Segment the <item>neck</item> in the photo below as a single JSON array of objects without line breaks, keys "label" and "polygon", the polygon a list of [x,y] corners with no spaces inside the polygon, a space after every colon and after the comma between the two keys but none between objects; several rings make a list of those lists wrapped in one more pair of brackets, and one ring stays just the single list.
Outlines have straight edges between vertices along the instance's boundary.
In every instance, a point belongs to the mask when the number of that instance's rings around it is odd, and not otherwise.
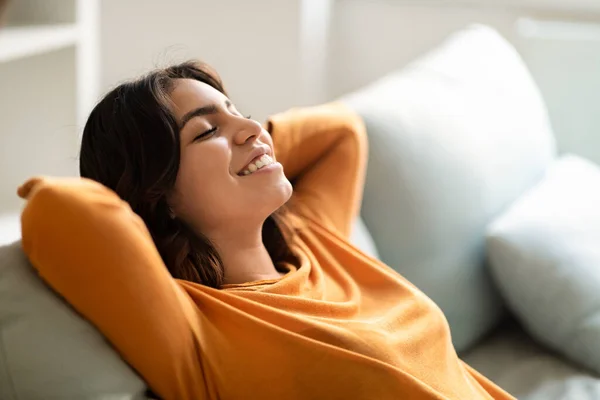
[{"label": "neck", "polygon": [[218,251],[224,265],[225,275],[224,284],[238,284],[270,279],[275,279],[282,276],[277,270],[262,240],[262,225],[257,229],[246,231],[241,231],[237,230],[233,233],[219,233],[209,236],[211,241]]}]

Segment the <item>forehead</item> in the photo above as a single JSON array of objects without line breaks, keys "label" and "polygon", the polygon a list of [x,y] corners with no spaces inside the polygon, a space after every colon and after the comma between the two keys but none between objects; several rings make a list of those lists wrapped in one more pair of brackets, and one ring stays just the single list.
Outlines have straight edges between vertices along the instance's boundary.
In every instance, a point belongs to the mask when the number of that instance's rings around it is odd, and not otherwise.
[{"label": "forehead", "polygon": [[179,119],[188,112],[201,107],[212,105],[221,105],[228,99],[225,95],[206,83],[191,79],[176,79],[173,89],[170,95],[172,101],[174,105],[174,110],[175,116]]}]

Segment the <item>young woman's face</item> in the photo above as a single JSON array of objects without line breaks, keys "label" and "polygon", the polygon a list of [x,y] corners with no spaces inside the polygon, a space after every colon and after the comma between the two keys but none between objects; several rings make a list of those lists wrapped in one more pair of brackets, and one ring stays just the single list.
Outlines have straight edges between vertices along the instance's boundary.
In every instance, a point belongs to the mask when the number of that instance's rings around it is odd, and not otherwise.
[{"label": "young woman's face", "polygon": [[180,127],[180,164],[173,193],[169,201],[175,215],[187,222],[192,228],[210,237],[212,232],[248,229],[260,224],[290,198],[292,191],[291,185],[284,175],[281,164],[276,163],[271,136],[259,123],[240,114],[226,96],[209,85],[192,79],[178,79],[170,96],[175,106],[174,113]]}]

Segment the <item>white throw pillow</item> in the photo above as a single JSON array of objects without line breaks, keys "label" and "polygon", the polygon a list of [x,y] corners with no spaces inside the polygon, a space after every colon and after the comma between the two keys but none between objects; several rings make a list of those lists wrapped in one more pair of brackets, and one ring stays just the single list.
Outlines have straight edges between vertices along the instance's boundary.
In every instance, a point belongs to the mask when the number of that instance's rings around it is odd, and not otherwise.
[{"label": "white throw pillow", "polygon": [[381,259],[414,283],[439,305],[449,321],[455,346],[458,351],[465,350],[500,320],[503,306],[484,263],[484,234],[487,224],[522,193],[536,182],[555,155],[555,143],[542,97],[524,63],[512,46],[490,27],[475,25],[453,35],[432,52],[403,69],[379,80],[367,87],[342,99],[365,119],[369,140],[369,162],[361,215],[375,242]]},{"label": "white throw pillow", "polygon": [[578,156],[566,155],[554,164],[540,183],[524,195],[505,213],[490,226],[488,234],[488,248],[493,274],[505,299],[512,310],[532,336],[568,358],[600,373],[600,167]]},{"label": "white throw pillow", "polygon": [[22,251],[20,241],[10,245],[0,247],[0,399],[5,400],[76,400],[145,400],[146,385],[92,325],[84,319],[43,283]]}]

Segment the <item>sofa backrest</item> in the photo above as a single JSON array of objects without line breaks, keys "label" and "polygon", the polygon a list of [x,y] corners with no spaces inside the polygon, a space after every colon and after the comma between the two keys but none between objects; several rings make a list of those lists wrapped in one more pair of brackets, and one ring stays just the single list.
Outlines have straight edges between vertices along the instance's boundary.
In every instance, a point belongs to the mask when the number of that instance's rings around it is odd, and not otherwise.
[{"label": "sofa backrest", "polygon": [[536,85],[516,50],[494,30],[486,26],[473,25],[451,36],[437,48],[408,66],[342,98],[365,119],[369,140],[369,161],[361,214],[382,259],[421,289],[441,307],[450,323],[455,347],[460,351],[467,349],[500,321],[504,307],[485,265],[484,233],[487,224],[522,193],[537,181],[556,154],[555,142],[544,102]]},{"label": "sofa backrest", "polygon": [[95,328],[43,283],[24,254],[19,241],[6,246],[0,246],[0,400],[33,400],[64,399],[97,400],[101,399],[136,400],[146,399],[146,385]]}]

